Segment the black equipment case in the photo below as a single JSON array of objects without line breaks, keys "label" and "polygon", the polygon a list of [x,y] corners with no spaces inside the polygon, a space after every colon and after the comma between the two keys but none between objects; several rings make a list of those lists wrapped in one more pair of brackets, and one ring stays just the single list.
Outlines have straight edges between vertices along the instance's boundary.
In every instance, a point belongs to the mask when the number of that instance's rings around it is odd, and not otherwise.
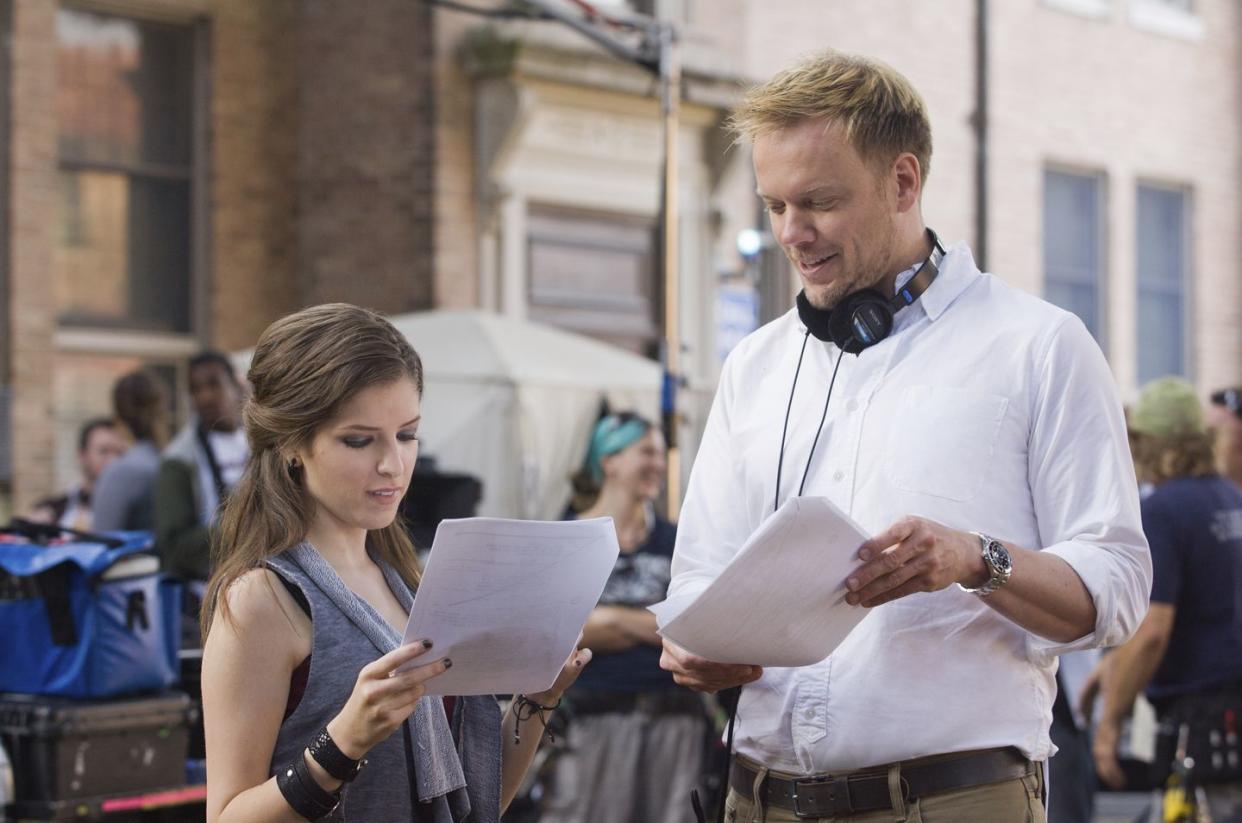
[{"label": "black equipment case", "polygon": [[17,818],[60,819],[75,806],[89,807],[102,797],[185,786],[189,726],[197,720],[198,710],[188,696],[180,692],[165,692],[148,696],[86,701],[21,694],[0,694],[0,739],[8,752],[14,772],[14,812]]}]

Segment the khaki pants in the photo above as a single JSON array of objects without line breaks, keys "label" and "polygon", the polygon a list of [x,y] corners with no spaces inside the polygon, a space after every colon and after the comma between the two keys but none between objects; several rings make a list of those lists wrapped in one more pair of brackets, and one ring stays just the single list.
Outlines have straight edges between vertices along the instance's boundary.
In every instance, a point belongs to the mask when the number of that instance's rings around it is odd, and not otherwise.
[{"label": "khaki pants", "polygon": [[1047,823],[1042,801],[1043,787],[1043,765],[1033,774],[1023,778],[929,795],[908,803],[901,798],[899,766],[891,767],[889,774],[893,803],[893,809],[837,817],[799,818],[790,810],[772,807],[761,809],[731,788],[726,799],[725,823],[808,823],[811,819],[818,823],[834,823],[841,820],[850,823]]}]

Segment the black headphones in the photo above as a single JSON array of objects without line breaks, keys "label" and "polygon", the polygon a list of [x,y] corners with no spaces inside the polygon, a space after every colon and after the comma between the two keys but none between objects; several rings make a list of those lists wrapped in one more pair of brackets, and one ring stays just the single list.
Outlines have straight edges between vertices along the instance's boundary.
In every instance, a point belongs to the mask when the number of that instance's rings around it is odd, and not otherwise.
[{"label": "black headphones", "polygon": [[856,355],[886,338],[891,332],[896,312],[918,300],[936,277],[945,252],[935,232],[927,228],[927,235],[932,243],[931,253],[907,284],[893,298],[887,298],[874,288],[868,288],[849,294],[831,309],[821,309],[811,305],[803,290],[798,293],[796,303],[799,317],[811,335],[822,341],[834,343],[844,352]]},{"label": "black headphones", "polygon": [[[858,354],[863,350],[879,343],[891,333],[896,313],[915,302],[927,289],[937,276],[945,251],[934,231],[928,228],[926,233],[932,244],[931,253],[908,282],[891,298],[887,298],[876,289],[868,288],[849,294],[831,309],[820,309],[811,305],[803,290],[798,293],[796,300],[798,315],[807,330],[800,353],[791,389],[783,426],[774,497],[774,511],[779,507],[781,474],[788,424],[799,374],[809,337],[814,335],[818,340],[835,343],[842,353]],[[830,398],[842,357],[838,354],[831,378],[820,422],[807,459],[798,492],[802,494],[816,446],[825,421]]]}]

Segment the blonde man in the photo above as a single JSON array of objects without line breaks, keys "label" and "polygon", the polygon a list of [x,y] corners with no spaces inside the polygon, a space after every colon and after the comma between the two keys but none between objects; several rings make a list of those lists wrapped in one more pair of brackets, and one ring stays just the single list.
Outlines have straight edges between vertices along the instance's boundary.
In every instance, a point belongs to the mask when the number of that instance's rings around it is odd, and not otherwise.
[{"label": "blonde man", "polygon": [[839,820],[962,823],[1044,819],[1043,763],[1054,751],[1048,735],[1058,654],[1066,650],[1123,642],[1145,614],[1151,575],[1121,408],[1107,363],[1079,319],[979,271],[964,243],[944,248],[924,224],[920,201],[931,157],[931,129],[922,99],[903,76],[876,61],[830,52],[788,69],[749,94],[732,120],[740,136],[752,143],[755,175],[775,235],[804,284],[797,308],[751,335],[729,355],[681,512],[670,596],[704,589],[773,509],[795,494],[828,496],[873,535],[859,550],[846,601],[873,611],[829,658],[813,666],[783,670],[714,663],[666,642],[661,664],[683,685],[710,692],[742,685],[727,803],[731,821]]}]

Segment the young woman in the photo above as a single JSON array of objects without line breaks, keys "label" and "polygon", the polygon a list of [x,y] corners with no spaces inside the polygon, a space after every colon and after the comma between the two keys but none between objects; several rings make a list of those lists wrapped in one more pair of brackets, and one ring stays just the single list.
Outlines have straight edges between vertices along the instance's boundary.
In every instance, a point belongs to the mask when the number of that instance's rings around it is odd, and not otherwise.
[{"label": "young woman", "polygon": [[692,819],[689,795],[703,772],[708,730],[701,697],[674,684],[671,675],[659,668],[661,645],[654,616],[645,608],[667,596],[676,527],[655,514],[653,503],[660,493],[665,475],[665,445],[660,431],[638,415],[623,413],[604,416],[594,427],[584,467],[574,478],[575,499],[571,505],[579,518],[612,516],[622,551],[601,599],[584,626],[584,642],[597,652],[595,662],[565,697],[570,710],[567,751],[558,754],[551,795],[541,823],[630,823],[673,823]]},{"label": "young woman", "polygon": [[495,822],[516,791],[542,737],[541,722],[591,656],[585,649],[572,655],[549,692],[518,697],[503,718],[493,698],[457,698],[449,721],[443,700],[425,696],[425,683],[452,665],[432,652],[434,638],[398,647],[419,575],[409,539],[395,517],[417,457],[422,373],[419,357],[384,318],[358,307],[336,304],[307,309],[273,323],[260,337],[248,376],[254,390],[244,415],[252,456],[222,515],[215,564],[204,607],[203,703],[207,748],[209,821],[293,821],[305,819],[368,821]]}]

